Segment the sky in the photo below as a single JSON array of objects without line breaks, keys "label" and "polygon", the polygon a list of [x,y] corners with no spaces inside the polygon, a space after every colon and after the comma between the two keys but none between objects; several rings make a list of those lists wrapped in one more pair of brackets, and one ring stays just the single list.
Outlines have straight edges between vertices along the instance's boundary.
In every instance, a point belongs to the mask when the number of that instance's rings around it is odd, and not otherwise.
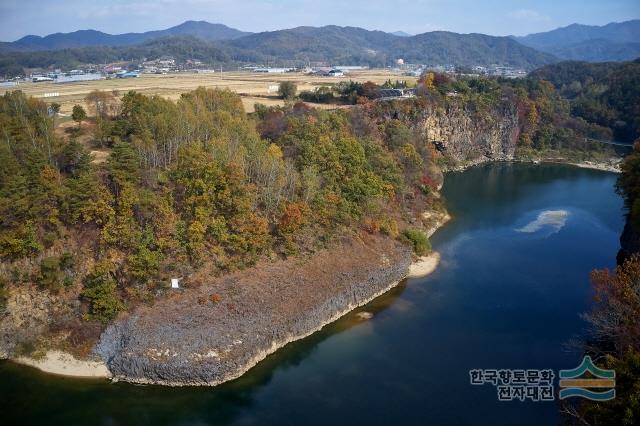
[{"label": "sky", "polygon": [[0,41],[13,41],[27,34],[44,35],[57,32],[69,32],[81,29],[95,29],[109,33],[140,32],[167,28],[189,20],[204,20],[214,23],[221,23],[241,30],[255,32],[273,30],[305,25],[318,26],[331,24],[389,31],[399,30],[414,34],[437,30],[444,30],[465,33],[477,32],[493,35],[521,35],[549,30],[574,23],[597,25],[640,18],[640,0],[538,0],[534,1],[458,0],[192,0],[0,0]]}]

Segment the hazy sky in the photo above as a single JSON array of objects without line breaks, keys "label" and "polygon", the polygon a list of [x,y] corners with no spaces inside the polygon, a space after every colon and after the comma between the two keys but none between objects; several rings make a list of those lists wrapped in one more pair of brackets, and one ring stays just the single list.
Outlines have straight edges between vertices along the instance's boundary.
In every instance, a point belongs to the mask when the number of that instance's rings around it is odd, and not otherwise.
[{"label": "hazy sky", "polygon": [[303,25],[317,26],[330,24],[356,26],[387,31],[401,30],[415,34],[435,30],[446,30],[464,33],[479,32],[493,35],[524,34],[548,30],[573,23],[595,24],[600,25],[612,22],[640,18],[640,0],[541,0],[529,1],[463,0],[198,0],[0,0],[0,40],[12,41],[28,34],[44,35],[56,32],[68,32],[80,29],[95,29],[110,33],[139,32],[170,27],[186,20],[204,20],[254,32],[286,28]]}]

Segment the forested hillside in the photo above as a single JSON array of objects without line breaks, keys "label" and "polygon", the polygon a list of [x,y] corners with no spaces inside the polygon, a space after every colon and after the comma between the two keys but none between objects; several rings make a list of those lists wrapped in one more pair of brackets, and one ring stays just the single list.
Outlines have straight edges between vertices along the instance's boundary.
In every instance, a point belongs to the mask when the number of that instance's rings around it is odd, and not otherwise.
[{"label": "forested hillside", "polygon": [[[145,58],[153,59],[168,55],[172,56],[179,61],[190,59],[200,60],[206,63],[215,64],[230,64],[234,63],[228,50],[221,46],[201,40],[191,36],[163,38],[132,46],[111,47],[107,46],[99,46],[30,52],[8,52],[0,55],[0,75],[11,76],[23,75],[25,68],[56,68],[69,69],[76,68],[83,64],[97,64],[121,61],[139,61]],[[252,56],[247,56],[245,60],[253,60]]]},{"label": "forested hillside", "polygon": [[[430,249],[424,230],[430,223],[418,220],[424,211],[441,209],[441,202],[435,194],[442,177],[438,169],[460,159],[490,161],[481,144],[500,126],[495,118],[503,115],[513,129],[502,143],[523,152],[565,152],[584,148],[583,137],[607,130],[568,116],[568,108],[549,83],[532,80],[455,79],[431,73],[421,78],[418,98],[403,101],[371,102],[362,96],[357,107],[324,112],[300,103],[291,103],[284,107],[257,107],[254,116],[246,116],[239,96],[231,92],[201,88],[183,95],[177,102],[130,92],[121,97],[98,91],[87,97],[90,116],[89,123],[78,113],[78,126],[67,134],[55,130],[57,118],[43,101],[25,97],[19,90],[0,97],[0,160],[3,164],[0,174],[0,304],[11,289],[30,288],[66,302],[47,326],[49,335],[63,336],[54,344],[82,348],[77,342],[92,342],[100,328],[121,312],[165,294],[171,277],[183,277],[190,286],[191,274],[214,276],[254,265],[257,261],[309,254],[353,233],[373,233],[404,241],[421,255]],[[470,123],[483,123],[469,134],[469,145],[440,153],[437,142],[426,137],[430,118],[438,115],[446,110]],[[31,352],[35,345],[53,345],[51,341],[12,334],[8,336],[17,351]],[[96,161],[88,152],[95,148],[108,152],[106,161]]]},{"label": "forested hillside", "polygon": [[175,102],[128,93],[121,100],[117,116],[109,116],[105,110],[97,110],[96,142],[111,148],[106,164],[93,165],[86,149],[73,139],[66,141],[56,136],[45,104],[16,92],[6,94],[0,102],[0,126],[3,130],[2,158],[0,252],[6,266],[3,284],[35,283],[46,292],[80,291],[89,308],[88,317],[107,322],[129,302],[146,300],[165,287],[170,276],[184,276],[196,268],[207,267],[215,274],[253,264],[260,256],[292,254],[322,246],[332,234],[367,219],[382,221],[376,226],[397,237],[398,227],[385,207],[423,177],[424,148],[407,144],[408,162],[416,166],[404,174],[398,159],[379,141],[353,135],[348,112],[325,113],[294,109],[288,113],[286,131],[273,141],[261,139],[243,110],[238,96],[229,92],[200,89]]},{"label": "forested hillside", "polygon": [[326,26],[322,27],[304,27],[247,35],[231,40],[211,41],[189,34],[156,39],[132,46],[96,46],[32,52],[21,52],[7,51],[0,58],[0,75],[12,76],[23,74],[23,68],[47,67],[68,69],[83,64],[101,64],[120,60],[139,61],[146,59],[155,59],[165,55],[173,56],[179,61],[190,59],[200,60],[209,64],[232,66],[249,63],[257,64],[276,63],[289,66],[306,66],[310,61],[338,64],[368,65],[374,67],[392,66],[398,58],[404,58],[407,62],[437,65],[451,64],[465,66],[498,64],[531,69],[556,61],[555,57],[523,45],[508,37],[496,37],[479,34],[459,34],[447,32],[432,32],[410,37],[402,37],[379,31],[372,31],[351,27]]},{"label": "forested hillside", "polygon": [[551,82],[560,93],[570,101],[572,114],[591,122],[611,129],[615,139],[629,143],[640,137],[640,105],[638,101],[640,97],[640,59],[632,62],[610,63],[563,62],[543,67],[531,73],[531,77],[545,80]]},{"label": "forested hillside", "polygon": [[250,33],[240,31],[221,24],[214,24],[204,21],[187,21],[179,25],[162,30],[139,33],[129,33],[113,35],[94,30],[83,30],[66,33],[56,33],[42,37],[33,35],[29,35],[13,42],[0,42],[0,51],[29,51],[56,50],[92,46],[123,46],[132,45],[167,37],[178,36],[192,36],[204,40],[228,40],[244,36]]},{"label": "forested hillside", "polygon": [[610,61],[632,60],[640,57],[640,20],[635,19],[623,22],[614,22],[601,26],[575,24],[545,32],[514,38],[521,43],[544,52],[550,53],[562,59],[573,60],[593,61],[597,62]]}]

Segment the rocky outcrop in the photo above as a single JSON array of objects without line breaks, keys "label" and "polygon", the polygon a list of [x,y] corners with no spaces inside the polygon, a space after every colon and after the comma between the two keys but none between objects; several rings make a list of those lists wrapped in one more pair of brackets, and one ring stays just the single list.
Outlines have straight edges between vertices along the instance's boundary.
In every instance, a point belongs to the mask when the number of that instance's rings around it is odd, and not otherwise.
[{"label": "rocky outcrop", "polygon": [[32,286],[13,287],[7,298],[4,311],[0,316],[0,359],[15,356],[17,346],[26,343],[32,343],[46,332],[53,317],[64,315],[68,309],[58,296],[49,293]]},{"label": "rocky outcrop", "polygon": [[425,136],[427,143],[432,143],[443,155],[459,164],[477,164],[488,161],[513,159],[519,134],[519,129],[517,109],[513,104],[506,102],[489,110],[477,111],[469,111],[469,105],[449,104],[446,108],[438,107],[426,110],[418,125]]},{"label": "rocky outcrop", "polygon": [[104,332],[97,347],[98,354],[104,359],[115,378],[134,382],[173,385],[214,385],[238,377],[265,357],[287,343],[313,333],[356,307],[364,304],[391,288],[406,276],[412,257],[408,248],[388,238],[368,235],[358,238],[351,238],[334,248],[325,250],[303,260],[298,258],[261,264],[253,268],[216,279],[203,279],[208,282],[197,287],[179,291],[151,306],[141,306],[126,316],[118,319]]}]

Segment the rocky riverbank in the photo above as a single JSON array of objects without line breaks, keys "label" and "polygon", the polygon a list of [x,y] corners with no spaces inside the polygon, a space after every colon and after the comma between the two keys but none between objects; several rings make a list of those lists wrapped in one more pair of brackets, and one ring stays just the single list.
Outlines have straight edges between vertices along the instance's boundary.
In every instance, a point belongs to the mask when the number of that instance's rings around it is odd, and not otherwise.
[{"label": "rocky riverbank", "polygon": [[[40,361],[22,357],[15,360],[51,373],[82,377],[112,377],[116,380],[177,386],[184,385],[215,385],[239,377],[267,356],[288,343],[306,337],[354,309],[367,303],[389,290],[404,278],[426,276],[436,269],[440,259],[438,252],[416,259],[407,247],[383,236],[364,235],[359,238],[349,238],[332,248],[303,259],[297,258],[260,264],[250,269],[212,280],[207,277],[191,277],[202,285],[179,290],[150,306],[141,306],[116,320],[102,335],[96,352],[104,362],[79,360],[59,351],[49,352]],[[423,214],[422,221],[429,236],[451,219],[447,212],[431,211]],[[501,157],[497,159],[477,159],[466,163],[461,169],[490,161],[522,161]],[[37,302],[38,312],[49,310],[47,300]],[[602,169],[599,164],[585,163],[572,165]]]},{"label": "rocky riverbank", "polygon": [[171,385],[215,385],[238,377],[274,351],[292,341],[305,337],[357,307],[365,304],[387,291],[407,276],[413,256],[407,246],[381,236],[366,235],[344,241],[336,247],[321,252],[305,259],[296,258],[265,264],[208,282],[199,287],[177,292],[152,306],[140,307],[111,325],[103,334],[97,348],[115,378],[132,382]]},{"label": "rocky riverbank", "polygon": [[[222,277],[196,287],[180,289],[152,306],[142,306],[116,320],[102,335],[96,349],[97,356],[93,359],[79,359],[60,350],[50,350],[35,359],[24,355],[12,358],[16,362],[34,367],[48,373],[83,378],[108,378],[139,383],[170,385],[214,385],[237,378],[267,356],[288,343],[306,337],[351,311],[385,293],[406,277],[424,277],[436,269],[441,256],[436,252],[416,259],[407,246],[383,236],[365,234],[347,239],[334,247],[310,256],[260,264],[253,268]],[[428,212],[423,216],[429,237],[450,218],[445,212]],[[49,312],[49,299],[30,304],[38,307],[37,311]],[[15,302],[24,306],[25,293],[16,293]],[[42,327],[47,322],[44,316],[38,324]],[[192,277],[196,282],[204,277]]]},{"label": "rocky riverbank", "polygon": [[571,163],[565,163],[567,164],[579,167],[615,173],[622,173],[619,162],[618,164],[599,162],[583,161],[585,162]]},{"label": "rocky riverbank", "polygon": [[613,158],[608,161],[582,161],[578,162],[555,158],[520,158],[512,156],[502,156],[495,158],[485,157],[459,163],[449,166],[442,167],[443,172],[460,172],[476,166],[494,162],[513,162],[539,164],[545,163],[552,164],[560,164],[615,173],[621,173],[620,162],[621,164],[621,158]]}]

